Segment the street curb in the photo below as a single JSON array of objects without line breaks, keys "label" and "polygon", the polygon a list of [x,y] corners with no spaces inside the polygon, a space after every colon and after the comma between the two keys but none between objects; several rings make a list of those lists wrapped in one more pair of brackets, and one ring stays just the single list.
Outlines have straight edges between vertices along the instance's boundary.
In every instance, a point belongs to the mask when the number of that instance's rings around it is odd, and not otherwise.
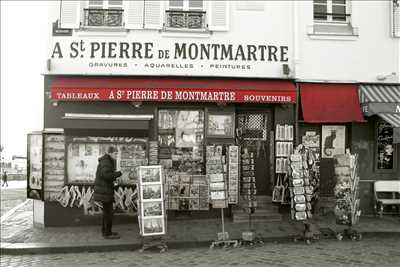
[{"label": "street curb", "polygon": [[[130,251],[142,249],[142,244],[128,241],[123,242],[119,241],[108,240],[101,243],[87,243],[83,244],[69,243],[60,244],[54,243],[1,243],[0,251],[2,255],[13,255],[36,254],[72,253],[93,252],[124,251]],[[186,241],[182,242],[172,241],[167,241],[168,247],[174,249],[209,247],[213,240],[208,241]],[[279,237],[260,238],[259,240],[263,243],[282,243],[293,242],[295,236],[283,236]],[[384,238],[396,236],[400,236],[400,232],[361,232],[363,238],[380,237]],[[327,237],[322,237],[323,240],[336,240],[335,236],[329,236]]]}]

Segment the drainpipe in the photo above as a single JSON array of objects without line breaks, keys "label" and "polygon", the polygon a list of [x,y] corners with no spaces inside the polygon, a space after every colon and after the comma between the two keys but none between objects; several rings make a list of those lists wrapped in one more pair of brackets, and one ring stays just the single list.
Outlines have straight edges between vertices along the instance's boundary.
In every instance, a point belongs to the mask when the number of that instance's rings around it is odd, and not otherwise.
[{"label": "drainpipe", "polygon": [[299,45],[298,22],[298,1],[292,1],[292,24],[293,36],[292,34],[293,42],[293,77],[295,82],[296,90],[296,94],[295,115],[294,113],[295,119],[295,129],[294,133],[295,135],[295,147],[300,143],[299,126],[299,103],[300,97],[299,90],[299,86],[297,82],[298,78],[298,73],[299,73],[298,69],[299,63]]}]

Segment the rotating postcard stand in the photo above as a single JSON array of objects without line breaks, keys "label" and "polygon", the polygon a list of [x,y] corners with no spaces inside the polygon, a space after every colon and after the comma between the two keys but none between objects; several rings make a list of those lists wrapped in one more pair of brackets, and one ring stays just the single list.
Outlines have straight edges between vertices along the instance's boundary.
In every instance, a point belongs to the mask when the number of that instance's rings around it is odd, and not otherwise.
[{"label": "rotating postcard stand", "polygon": [[221,208],[221,218],[222,232],[217,233],[217,240],[210,245],[210,249],[216,246],[221,246],[228,247],[229,245],[238,246],[238,240],[230,240],[228,232],[225,231],[224,208],[228,207],[228,194],[226,178],[227,166],[225,160],[225,156],[223,156],[223,145],[212,145],[206,147],[206,154],[207,160],[206,169],[209,182],[210,189],[209,190],[210,194],[210,198],[213,208]]},{"label": "rotating postcard stand", "polygon": [[139,201],[138,209],[139,214],[138,223],[139,221],[140,234],[142,238],[142,248],[140,252],[153,247],[159,248],[161,253],[166,251],[168,248],[165,239],[167,223],[166,215],[163,177],[162,166],[139,166],[139,180],[138,185]]},{"label": "rotating postcard stand", "polygon": [[336,198],[335,214],[336,218],[336,224],[346,227],[341,231],[336,233],[336,238],[341,241],[345,236],[353,240],[361,240],[363,235],[353,228],[358,222],[361,214],[359,192],[359,188],[358,163],[357,165],[358,158],[358,154],[351,155],[350,151],[346,151],[346,154],[334,156],[335,162],[335,174],[337,183],[334,189],[334,193]]}]

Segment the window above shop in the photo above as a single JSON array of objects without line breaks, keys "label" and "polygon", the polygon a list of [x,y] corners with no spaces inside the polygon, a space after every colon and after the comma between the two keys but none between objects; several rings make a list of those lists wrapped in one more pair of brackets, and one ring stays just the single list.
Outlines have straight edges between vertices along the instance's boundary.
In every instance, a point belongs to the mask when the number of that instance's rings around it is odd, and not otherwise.
[{"label": "window above shop", "polygon": [[83,27],[123,27],[123,0],[89,0],[87,4],[87,8],[84,9],[84,16]]},{"label": "window above shop", "polygon": [[203,0],[168,0],[168,7],[165,16],[165,29],[174,29],[197,30],[207,30],[208,26],[206,22],[206,17],[205,4]]},{"label": "window above shop", "polygon": [[309,35],[352,36],[358,36],[358,28],[353,27],[351,19],[352,19],[351,12],[351,1],[347,0],[313,0],[313,17],[314,23],[309,31]]}]

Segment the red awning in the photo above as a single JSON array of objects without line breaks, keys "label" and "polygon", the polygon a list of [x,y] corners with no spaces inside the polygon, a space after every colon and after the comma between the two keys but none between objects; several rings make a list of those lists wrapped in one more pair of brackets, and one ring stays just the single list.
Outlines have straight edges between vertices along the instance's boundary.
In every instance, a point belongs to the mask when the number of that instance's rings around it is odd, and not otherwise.
[{"label": "red awning", "polygon": [[357,85],[351,84],[332,84],[310,83],[301,83],[300,86],[302,109],[304,121],[310,123],[335,123],[358,122],[364,122],[363,116],[361,110],[357,93]]},{"label": "red awning", "polygon": [[137,101],[190,102],[242,102],[265,103],[296,103],[296,92],[294,84],[290,81],[286,80],[226,79],[221,79],[155,78],[132,78],[90,77],[61,77],[52,82],[51,87],[51,99],[59,101]]}]

